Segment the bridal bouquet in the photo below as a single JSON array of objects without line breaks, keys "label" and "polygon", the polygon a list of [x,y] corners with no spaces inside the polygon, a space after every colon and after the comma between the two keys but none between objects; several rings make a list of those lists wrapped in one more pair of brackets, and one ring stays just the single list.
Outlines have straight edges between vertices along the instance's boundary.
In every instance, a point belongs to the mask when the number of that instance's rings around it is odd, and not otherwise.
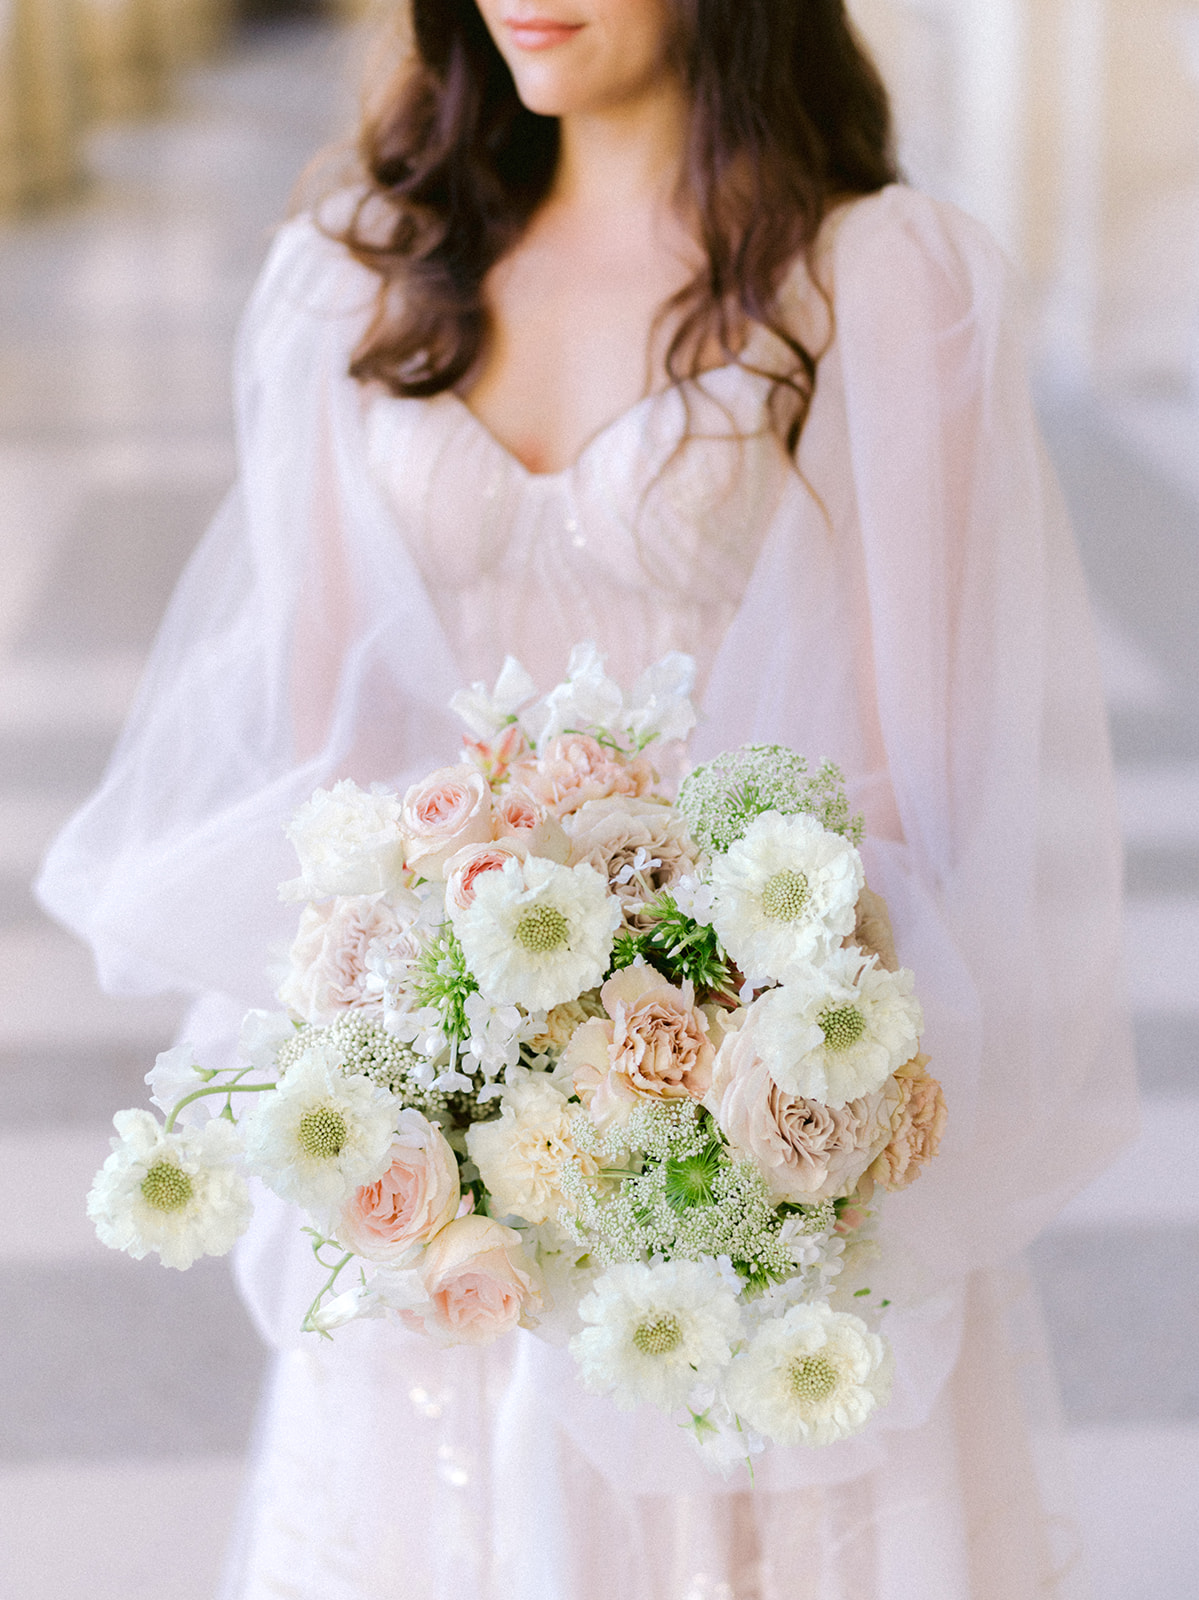
[{"label": "bridal bouquet", "polygon": [[114,1145],[88,1199],[102,1241],[178,1268],[229,1249],[250,1220],[250,1175],[304,1210],[324,1280],[304,1324],[323,1335],[355,1318],[389,1316],[443,1344],[490,1342],[519,1325],[571,1348],[584,1386],[628,1409],[646,1401],[675,1416],[721,1469],[773,1443],[822,1445],[860,1431],[888,1397],[891,1361],[880,1327],[886,1305],[868,1284],[880,1192],[906,1187],[936,1151],[946,1111],[919,1045],[921,1014],[910,973],[897,967],[884,903],[867,888],[840,773],[780,747],[746,746],[690,771],[672,802],[658,772],[693,727],[690,658],[667,656],[625,698],[592,646],[577,647],[565,682],[543,697],[511,658],[491,695],[479,684],[452,702],[468,727],[464,758],[398,793],[343,781],[313,795],[288,826],[302,870],[281,892],[304,907],[279,990],[281,1013],[251,1012],[234,1065],[203,1066],[187,1044],[162,1054],[147,1079],[166,1121],[139,1109],[117,1113]]}]

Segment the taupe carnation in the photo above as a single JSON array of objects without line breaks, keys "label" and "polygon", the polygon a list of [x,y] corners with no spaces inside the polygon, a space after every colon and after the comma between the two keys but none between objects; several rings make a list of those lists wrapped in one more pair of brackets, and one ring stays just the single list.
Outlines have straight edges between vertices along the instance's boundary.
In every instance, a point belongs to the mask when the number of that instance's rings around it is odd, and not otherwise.
[{"label": "taupe carnation", "polygon": [[869,1176],[887,1190],[895,1191],[907,1187],[919,1176],[923,1166],[936,1155],[944,1128],[947,1112],[940,1083],[927,1073],[928,1057],[918,1054],[896,1071],[895,1080],[901,1098],[892,1113],[890,1140],[869,1169]]},{"label": "taupe carnation", "polygon": [[278,992],[281,1002],[312,1026],[333,1023],[348,1011],[382,1012],[382,994],[370,988],[367,962],[372,953],[411,959],[419,952],[419,943],[412,931],[413,911],[396,907],[385,895],[340,897],[307,907],[302,914],[298,933],[290,953],[290,973]]}]

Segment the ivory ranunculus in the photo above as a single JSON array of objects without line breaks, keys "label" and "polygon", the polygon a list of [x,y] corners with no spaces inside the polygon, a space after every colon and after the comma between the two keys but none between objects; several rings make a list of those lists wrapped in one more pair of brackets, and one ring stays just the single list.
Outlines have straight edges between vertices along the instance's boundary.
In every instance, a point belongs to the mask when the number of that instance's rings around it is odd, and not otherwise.
[{"label": "ivory ranunculus", "polygon": [[431,1240],[420,1261],[419,1272],[429,1303],[423,1313],[426,1331],[447,1344],[488,1344],[527,1321],[541,1307],[540,1287],[535,1266],[525,1251],[518,1232],[481,1215],[468,1215],[450,1222]]},{"label": "ivory ranunculus", "polygon": [[616,973],[601,987],[601,998],[610,1020],[595,1019],[578,1028],[564,1051],[558,1071],[571,1074],[577,1095],[586,1103],[597,1126],[605,1127],[625,1116],[639,1098],[675,1099],[689,1097],[702,1100],[710,1086],[715,1049],[708,1017],[695,1003],[691,984],[675,987],[650,966],[631,966]]},{"label": "ivory ranunculus", "polygon": [[439,769],[408,789],[404,797],[400,822],[406,839],[405,864],[427,879],[440,877],[447,859],[464,846],[490,841],[492,829],[492,800],[487,780],[476,768],[466,763]]},{"label": "ivory ranunculus", "polygon": [[920,1053],[898,1069],[894,1079],[900,1099],[892,1114],[890,1140],[869,1170],[869,1176],[887,1190],[901,1190],[916,1180],[924,1165],[937,1154],[947,1115],[941,1084],[927,1073],[928,1057]]},{"label": "ivory ranunculus", "polygon": [[439,1129],[413,1108],[400,1111],[387,1170],[376,1182],[358,1188],[343,1208],[337,1228],[337,1238],[348,1249],[370,1261],[395,1265],[452,1221],[460,1202],[459,1174],[456,1156]]},{"label": "ivory ranunculus", "polygon": [[313,1026],[332,1023],[348,1011],[382,1011],[382,995],[369,986],[367,960],[371,954],[412,959],[419,953],[420,943],[412,931],[413,909],[396,905],[386,896],[351,896],[305,907],[290,955],[291,970],[279,991],[280,1002]]},{"label": "ivory ranunculus", "polygon": [[727,1036],[717,1056],[708,1104],[727,1139],[757,1162],[775,1199],[808,1203],[849,1194],[891,1136],[891,1113],[897,1097],[891,1083],[877,1093],[854,1100],[837,1109],[787,1093],[777,1085],[757,1051],[751,1025]]}]

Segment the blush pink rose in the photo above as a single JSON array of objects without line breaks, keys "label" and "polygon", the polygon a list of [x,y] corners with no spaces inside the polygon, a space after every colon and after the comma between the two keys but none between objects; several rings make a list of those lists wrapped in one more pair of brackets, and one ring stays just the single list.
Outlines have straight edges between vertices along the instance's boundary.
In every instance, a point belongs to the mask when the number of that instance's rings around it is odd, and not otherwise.
[{"label": "blush pink rose", "polygon": [[889,1191],[901,1190],[916,1180],[922,1169],[937,1153],[947,1117],[947,1111],[940,1083],[927,1073],[928,1057],[918,1054],[897,1070],[894,1078],[900,1097],[892,1116],[889,1143],[869,1169],[869,1176]]},{"label": "blush pink rose", "polygon": [[377,1182],[360,1187],[343,1208],[336,1231],[338,1240],[345,1248],[373,1262],[396,1264],[435,1235],[454,1218],[460,1203],[459,1169],[454,1153],[439,1129],[416,1110],[404,1109],[399,1115],[388,1169]]},{"label": "blush pink rose", "polygon": [[676,988],[649,965],[624,968],[606,981],[599,992],[609,1020],[594,1019],[577,1028],[564,1050],[557,1071],[572,1078],[576,1094],[587,1106],[596,1125],[602,1128],[626,1117],[638,1098],[703,1099],[709,1090],[716,1051],[709,1017],[695,1002],[691,983]]},{"label": "blush pink rose", "polygon": [[756,1049],[751,1026],[745,1025],[726,1037],[717,1056],[708,1106],[731,1144],[756,1160],[775,1199],[808,1203],[849,1195],[891,1136],[891,1114],[896,1098],[892,1085],[834,1110],[820,1102],[790,1095],[775,1083]]},{"label": "blush pink rose", "polygon": [[465,846],[490,841],[492,832],[492,805],[490,789],[484,775],[471,765],[461,764],[436,770],[422,781],[411,786],[405,794],[401,814],[401,826],[406,838],[405,860],[407,866],[426,878],[439,878],[449,857]]},{"label": "blush pink rose", "polygon": [[627,760],[616,756],[590,735],[570,734],[553,739],[535,763],[523,763],[513,769],[512,775],[558,818],[570,814],[587,802],[615,795],[640,797],[651,791],[655,782],[654,770],[643,756]]},{"label": "blush pink rose", "polygon": [[520,1233],[486,1217],[474,1214],[454,1219],[431,1240],[420,1261],[419,1272],[429,1302],[423,1313],[425,1330],[446,1344],[488,1344],[519,1325],[525,1325],[541,1304],[540,1287],[534,1265],[524,1251]]},{"label": "blush pink rose", "polygon": [[479,877],[489,872],[502,869],[509,859],[525,859],[529,853],[527,847],[516,838],[505,838],[483,844],[469,845],[452,855],[445,864],[446,897],[447,905],[452,911],[465,911],[474,901],[475,885]]},{"label": "blush pink rose", "polygon": [[496,839],[514,839],[526,844],[528,854],[566,864],[570,851],[570,843],[562,824],[526,789],[520,786],[511,786],[495,799],[493,811],[493,832]]},{"label": "blush pink rose", "polygon": [[416,908],[396,904],[385,895],[340,897],[304,908],[290,955],[290,972],[278,992],[281,1003],[312,1026],[332,1023],[347,1012],[382,1011],[382,995],[370,987],[367,961],[372,954],[412,960],[421,947],[411,928]]}]

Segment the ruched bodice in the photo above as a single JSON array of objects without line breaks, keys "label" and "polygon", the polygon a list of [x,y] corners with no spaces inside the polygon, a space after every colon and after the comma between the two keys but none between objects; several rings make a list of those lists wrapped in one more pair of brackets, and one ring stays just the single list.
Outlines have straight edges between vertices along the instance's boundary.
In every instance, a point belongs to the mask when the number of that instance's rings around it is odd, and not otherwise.
[{"label": "ruched bodice", "polygon": [[697,658],[701,687],[743,596],[767,529],[793,466],[764,420],[767,380],[730,365],[707,374],[700,382],[645,397],[592,438],[573,465],[557,473],[532,474],[491,435],[463,401],[450,392],[430,401],[406,401],[375,393],[367,402],[367,438],[372,472],[389,500],[463,674],[473,680],[493,677],[506,647],[516,653],[540,683],[558,681],[574,642],[594,638],[626,682],[669,650],[685,650]]}]

